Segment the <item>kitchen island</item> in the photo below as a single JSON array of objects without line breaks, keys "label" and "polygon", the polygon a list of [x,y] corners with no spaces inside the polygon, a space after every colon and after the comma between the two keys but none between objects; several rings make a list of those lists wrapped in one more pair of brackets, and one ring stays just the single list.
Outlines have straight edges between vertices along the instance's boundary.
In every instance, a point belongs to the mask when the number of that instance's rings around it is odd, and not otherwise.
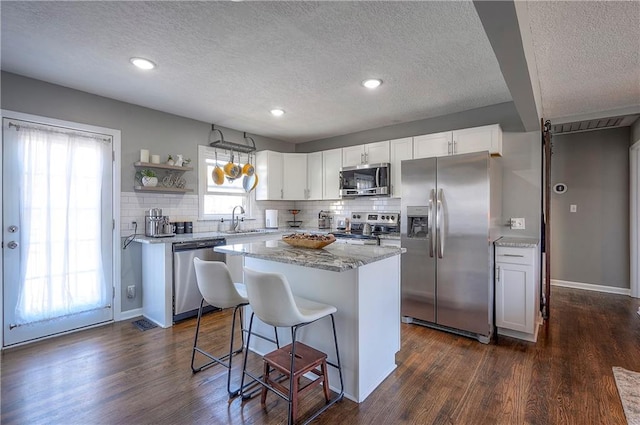
[{"label": "kitchen island", "polygon": [[[400,259],[401,249],[394,247],[383,247],[339,244],[335,243],[318,250],[292,247],[280,240],[231,245],[215,247],[215,251],[231,255],[242,255],[245,267],[260,271],[281,273],[286,276],[295,295],[335,306],[337,310],[335,316],[337,333],[345,387],[345,396],[354,401],[361,402],[395,369],[395,354],[400,350]],[[328,354],[330,360],[336,362],[330,320],[324,319],[300,330],[298,339]],[[250,348],[258,354],[265,355],[276,347],[272,344],[254,337]],[[329,368],[330,385],[334,390],[339,391],[339,377],[334,368]],[[256,318],[254,322],[254,329],[265,335],[272,334],[270,328]],[[281,344],[290,343],[290,332],[282,329],[279,333]],[[246,313],[244,321],[248,321],[250,315]]]}]

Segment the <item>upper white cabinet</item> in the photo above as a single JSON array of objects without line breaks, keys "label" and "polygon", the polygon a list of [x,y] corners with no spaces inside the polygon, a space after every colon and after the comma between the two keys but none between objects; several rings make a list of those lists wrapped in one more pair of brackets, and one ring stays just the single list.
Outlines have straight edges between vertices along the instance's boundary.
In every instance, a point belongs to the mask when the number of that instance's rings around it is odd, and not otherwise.
[{"label": "upper white cabinet", "polygon": [[342,149],[339,148],[325,151],[322,151],[323,159],[323,199],[340,199],[339,178],[339,174],[342,167]]},{"label": "upper white cabinet", "polygon": [[323,200],[323,156],[322,152],[314,152],[307,154],[307,187],[305,200]]},{"label": "upper white cabinet", "polygon": [[282,200],[284,195],[283,190],[283,183],[284,179],[283,168],[283,154],[279,152],[269,151],[265,150],[256,152],[256,171],[259,181],[256,190],[256,200]]},{"label": "upper white cabinet", "polygon": [[283,153],[283,181],[282,185],[283,191],[283,195],[282,199],[287,200],[302,200],[306,199],[307,185],[307,154],[303,153]]},{"label": "upper white cabinet", "polygon": [[390,163],[389,141],[380,141],[382,142],[369,143],[369,144],[353,146],[342,148],[342,166],[354,166],[363,164]]},{"label": "upper white cabinet", "polygon": [[451,154],[451,148],[453,135],[451,131],[444,132],[418,136],[413,137],[413,159],[434,157],[437,156],[445,156]]},{"label": "upper white cabinet", "polygon": [[414,158],[423,158],[484,151],[488,151],[493,155],[502,155],[502,132],[499,124],[491,125],[466,129],[437,133],[413,137],[414,147]]},{"label": "upper white cabinet", "polygon": [[390,152],[391,174],[391,197],[401,197],[401,191],[402,187],[401,182],[401,161],[411,159],[413,158],[413,140],[412,137],[397,139],[390,141]]},{"label": "upper white cabinet", "polygon": [[259,179],[259,183],[256,189],[256,200],[308,200],[339,199],[339,175],[342,164],[342,149],[335,149],[327,151],[311,153],[283,153],[265,150],[256,153],[256,170]]},{"label": "upper white cabinet", "polygon": [[453,154],[459,154],[483,151],[487,150],[491,155],[502,155],[502,132],[499,124],[485,126],[453,131]]}]

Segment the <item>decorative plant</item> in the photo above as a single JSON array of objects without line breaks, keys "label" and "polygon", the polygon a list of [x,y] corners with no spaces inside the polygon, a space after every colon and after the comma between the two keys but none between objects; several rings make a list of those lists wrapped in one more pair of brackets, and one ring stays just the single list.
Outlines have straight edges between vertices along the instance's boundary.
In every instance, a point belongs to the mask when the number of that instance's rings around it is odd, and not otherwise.
[{"label": "decorative plant", "polygon": [[139,173],[142,175],[141,182],[144,186],[154,187],[158,185],[158,180],[156,174],[153,170],[149,169],[144,169]]}]

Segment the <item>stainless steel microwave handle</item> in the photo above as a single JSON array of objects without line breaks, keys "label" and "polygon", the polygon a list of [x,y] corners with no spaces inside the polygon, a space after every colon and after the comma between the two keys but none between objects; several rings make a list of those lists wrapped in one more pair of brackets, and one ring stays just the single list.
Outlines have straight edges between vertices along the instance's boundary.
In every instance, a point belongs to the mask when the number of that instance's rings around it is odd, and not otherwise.
[{"label": "stainless steel microwave handle", "polygon": [[434,258],[435,243],[436,241],[434,232],[435,228],[433,218],[434,220],[435,189],[431,189],[429,197],[429,205],[428,220],[429,242],[428,240],[429,246],[429,256]]},{"label": "stainless steel microwave handle", "polygon": [[378,167],[376,168],[375,181],[375,187],[378,188],[380,187],[380,167]]}]

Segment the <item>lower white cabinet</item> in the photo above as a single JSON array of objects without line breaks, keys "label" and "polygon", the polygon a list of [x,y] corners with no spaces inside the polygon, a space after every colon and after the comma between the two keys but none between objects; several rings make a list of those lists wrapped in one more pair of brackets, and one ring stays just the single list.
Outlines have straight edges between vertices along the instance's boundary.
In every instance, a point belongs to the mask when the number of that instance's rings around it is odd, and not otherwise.
[{"label": "lower white cabinet", "polygon": [[537,332],[539,323],[540,297],[539,273],[537,247],[520,247],[502,246],[496,245],[495,250],[495,301],[496,325],[499,334],[535,342],[537,338]]}]

